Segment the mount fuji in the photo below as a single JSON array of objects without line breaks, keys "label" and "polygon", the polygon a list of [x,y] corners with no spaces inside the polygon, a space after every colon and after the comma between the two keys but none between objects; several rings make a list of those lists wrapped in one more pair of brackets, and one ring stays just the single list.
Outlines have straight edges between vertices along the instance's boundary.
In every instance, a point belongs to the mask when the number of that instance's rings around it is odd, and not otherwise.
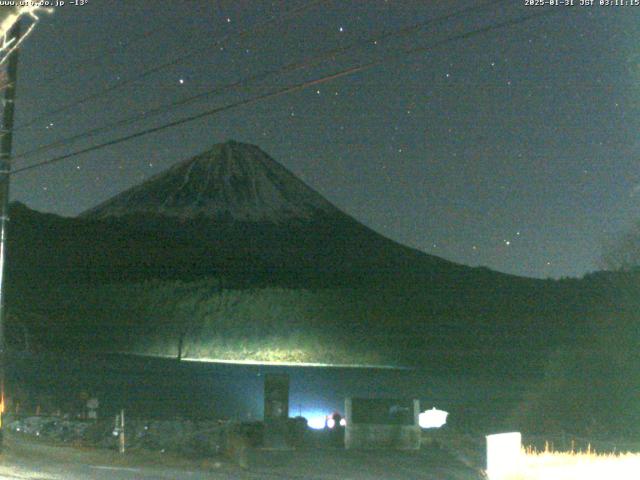
[{"label": "mount fuji", "polygon": [[[522,335],[538,325],[531,319],[545,317],[552,323],[563,316],[562,308],[577,304],[575,288],[559,290],[546,281],[516,277],[482,268],[468,267],[401,245],[379,234],[344,213],[256,146],[230,141],[188,159],[72,219],[40,213],[21,205],[13,205],[9,250],[7,304],[16,311],[35,316],[30,331],[40,331],[43,317],[63,326],[56,344],[82,344],[97,349],[112,348],[113,332],[147,331],[139,339],[151,342],[148,331],[156,331],[153,351],[165,354],[188,326],[192,353],[197,346],[204,357],[263,359],[267,358],[348,359],[359,344],[364,350],[358,359],[372,363],[371,352],[393,351],[386,358],[403,353],[395,347],[411,338],[421,352],[426,342],[442,342],[443,337],[458,345],[513,343],[511,331],[517,331],[517,341],[534,338]],[[338,356],[332,332],[343,330],[358,332],[358,342],[344,346]],[[279,354],[260,343],[276,336],[292,347]],[[548,305],[563,306],[549,315]],[[237,348],[222,347],[235,340]],[[42,344],[52,340],[44,335]]]},{"label": "mount fuji", "polygon": [[323,216],[340,215],[339,211],[319,194],[309,187],[256,146],[230,141],[215,146],[208,151],[178,164],[143,183],[128,190],[84,213],[85,218],[100,218],[145,215],[163,216],[185,220],[199,217],[217,221],[261,222],[282,223],[294,220],[306,221]]}]

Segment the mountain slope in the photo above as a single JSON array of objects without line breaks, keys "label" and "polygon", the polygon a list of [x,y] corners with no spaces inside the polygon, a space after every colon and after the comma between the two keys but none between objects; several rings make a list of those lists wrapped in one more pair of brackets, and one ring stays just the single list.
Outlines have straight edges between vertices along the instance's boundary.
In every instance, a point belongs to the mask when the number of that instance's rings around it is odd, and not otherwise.
[{"label": "mountain slope", "polygon": [[118,268],[114,275],[128,277],[128,272],[135,271],[135,278],[190,278],[223,271],[232,276],[302,287],[308,281],[324,284],[344,283],[398,269],[431,275],[459,274],[470,269],[398,244],[369,229],[338,209],[280,165],[256,146],[230,141],[183,162],[83,213],[76,222],[76,231],[84,231],[80,238],[107,244],[104,251],[115,257],[119,244],[124,252],[102,266],[95,265],[95,258],[82,261],[91,271]]},{"label": "mountain slope", "polygon": [[[176,336],[183,339],[185,328],[201,332],[188,342],[204,356],[223,353],[228,358],[264,358],[254,347],[269,338],[287,339],[280,357],[302,358],[296,345],[324,345],[305,348],[305,360],[322,361],[336,345],[335,333],[344,329],[345,355],[355,355],[356,344],[368,351],[387,352],[391,362],[405,361],[408,337],[421,352],[432,340],[444,345],[505,345],[522,340],[539,325],[551,326],[556,337],[568,335],[564,317],[576,318],[585,308],[572,286],[567,292],[556,291],[553,283],[516,277],[453,263],[395,243],[347,216],[257,148],[230,141],[170,169],[74,219],[42,214],[14,204],[9,249],[9,305],[63,328],[47,329],[43,341],[58,345],[70,342],[103,349],[115,344],[111,334],[118,332],[131,339],[155,338],[149,351],[164,351],[175,354]],[[563,304],[571,306],[571,315],[563,316]],[[230,350],[219,346],[236,342]]]}]

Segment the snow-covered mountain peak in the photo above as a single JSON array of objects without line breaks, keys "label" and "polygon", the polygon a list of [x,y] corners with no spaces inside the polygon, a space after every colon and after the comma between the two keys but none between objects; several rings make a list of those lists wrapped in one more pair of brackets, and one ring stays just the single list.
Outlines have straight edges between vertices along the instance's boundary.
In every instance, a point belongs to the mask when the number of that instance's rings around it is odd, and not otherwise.
[{"label": "snow-covered mountain peak", "polygon": [[228,141],[192,158],[177,164],[141,184],[131,188],[84,213],[83,217],[95,218],[120,217],[127,215],[159,215],[185,219],[203,217],[219,220],[278,223],[293,220],[309,220],[318,215],[340,214],[335,207],[256,146],[232,141]]}]

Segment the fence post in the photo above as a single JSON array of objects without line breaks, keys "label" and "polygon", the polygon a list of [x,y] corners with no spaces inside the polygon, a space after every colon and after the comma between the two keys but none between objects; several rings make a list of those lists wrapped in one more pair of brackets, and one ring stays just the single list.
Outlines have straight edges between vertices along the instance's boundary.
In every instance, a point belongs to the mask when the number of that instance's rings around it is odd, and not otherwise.
[{"label": "fence post", "polygon": [[120,417],[119,426],[120,426],[119,433],[119,453],[124,455],[125,451],[125,420],[124,409],[122,409],[120,413]]}]

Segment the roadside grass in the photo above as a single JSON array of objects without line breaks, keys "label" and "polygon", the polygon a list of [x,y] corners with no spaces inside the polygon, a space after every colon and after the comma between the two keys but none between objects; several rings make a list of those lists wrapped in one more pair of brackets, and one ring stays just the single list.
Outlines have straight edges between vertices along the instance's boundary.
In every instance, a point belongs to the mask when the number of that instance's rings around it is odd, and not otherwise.
[{"label": "roadside grass", "polygon": [[537,451],[530,449],[524,449],[518,472],[505,477],[496,477],[502,480],[598,480],[604,479],[627,480],[636,480],[640,474],[640,454],[634,453],[599,453],[589,450],[585,452],[575,452]]},{"label": "roadside grass", "polygon": [[[634,453],[640,449],[640,444],[625,442],[621,443],[603,439],[593,441],[602,450],[596,450],[583,438],[576,439],[563,435],[551,436],[555,442],[544,441],[540,436],[529,436],[527,440],[540,447],[540,449],[530,446],[524,447],[515,471],[487,475],[485,471],[486,449],[484,434],[478,432],[436,431],[423,432],[423,449],[436,445],[447,450],[460,462],[484,474],[487,480],[635,480],[640,479],[640,453]],[[554,445],[566,445],[567,451],[555,450]]]}]

